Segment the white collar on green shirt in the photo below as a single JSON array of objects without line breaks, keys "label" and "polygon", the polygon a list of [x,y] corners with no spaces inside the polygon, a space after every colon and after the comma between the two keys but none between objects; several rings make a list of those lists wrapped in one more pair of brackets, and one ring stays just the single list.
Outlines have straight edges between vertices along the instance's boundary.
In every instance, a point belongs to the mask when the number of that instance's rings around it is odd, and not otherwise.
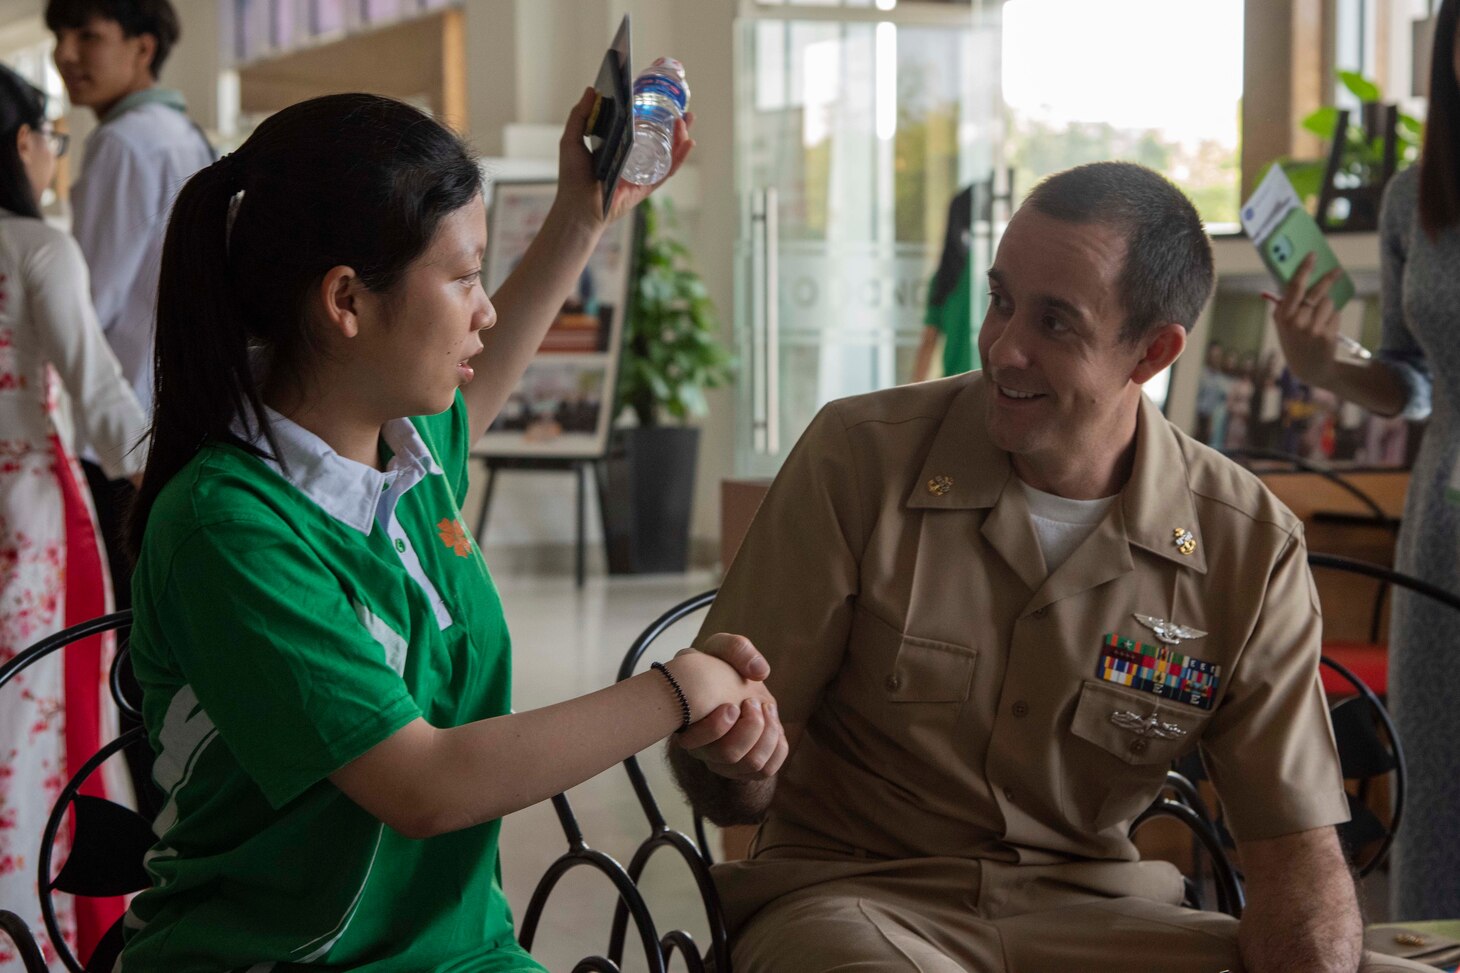
[{"label": "white collar on green shirt", "polygon": [[[369,536],[377,519],[388,524],[398,499],[427,475],[443,473],[411,420],[402,418],[389,421],[382,428],[382,437],[393,454],[384,472],[342,456],[318,436],[266,406],[265,411],[284,464],[271,457],[263,461],[335,519]],[[267,454],[270,448],[262,435],[247,437],[240,421],[234,420],[233,433]]]}]

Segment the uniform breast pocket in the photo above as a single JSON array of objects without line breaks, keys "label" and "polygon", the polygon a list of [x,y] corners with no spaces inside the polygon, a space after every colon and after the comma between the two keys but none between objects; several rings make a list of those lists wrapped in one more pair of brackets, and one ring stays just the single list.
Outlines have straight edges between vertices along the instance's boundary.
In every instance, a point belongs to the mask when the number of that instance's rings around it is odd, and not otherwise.
[{"label": "uniform breast pocket", "polygon": [[887,700],[893,703],[960,703],[966,701],[971,689],[976,658],[975,650],[964,646],[903,635],[891,668],[883,682]]},{"label": "uniform breast pocket", "polygon": [[1155,796],[1171,763],[1194,746],[1210,713],[1157,696],[1091,680],[1083,683],[1073,714],[1065,747],[1064,800],[1066,811],[1083,827],[1097,831],[1136,817]]},{"label": "uniform breast pocket", "polygon": [[875,726],[878,739],[905,741],[907,732],[949,732],[972,691],[977,653],[968,646],[911,636],[862,611],[853,623],[846,665],[830,695],[845,724]]}]

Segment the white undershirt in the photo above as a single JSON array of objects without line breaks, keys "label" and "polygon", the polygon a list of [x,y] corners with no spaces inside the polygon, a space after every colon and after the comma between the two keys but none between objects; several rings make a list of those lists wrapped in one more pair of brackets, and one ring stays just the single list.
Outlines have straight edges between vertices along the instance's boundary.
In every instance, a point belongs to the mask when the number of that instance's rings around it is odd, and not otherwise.
[{"label": "white undershirt", "polygon": [[1033,526],[1042,551],[1048,572],[1052,575],[1096,528],[1117,496],[1088,500],[1069,499],[1038,490],[1019,480],[1025,494]]}]

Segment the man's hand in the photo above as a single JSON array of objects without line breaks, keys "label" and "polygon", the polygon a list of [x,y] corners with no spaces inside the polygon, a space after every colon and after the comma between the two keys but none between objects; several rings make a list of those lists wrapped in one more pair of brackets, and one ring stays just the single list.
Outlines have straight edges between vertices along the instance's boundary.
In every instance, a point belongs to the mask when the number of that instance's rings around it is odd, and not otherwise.
[{"label": "man's hand", "polygon": [[1238,851],[1246,879],[1247,903],[1239,929],[1239,946],[1246,968],[1253,973],[1355,973],[1362,953],[1362,927],[1354,884],[1333,827],[1325,827],[1277,837],[1238,842]]},{"label": "man's hand", "polygon": [[[786,737],[777,715],[775,701],[768,691],[760,695],[749,697],[739,706],[721,706],[681,734],[672,744],[685,751],[719,776],[733,780],[763,780],[775,776],[789,752]],[[749,640],[742,636],[720,633],[706,639],[700,650],[721,658],[747,679],[762,681],[770,674],[769,665]]]},{"label": "man's hand", "polygon": [[[761,820],[774,794],[774,779],[799,736],[800,727],[782,728],[771,693],[764,691],[746,698],[739,706],[722,706],[671,740],[666,751],[677,781],[695,808],[717,825],[748,824]],[[747,638],[721,633],[706,639],[699,649],[725,660],[747,679],[762,680],[770,674],[769,665]]]}]

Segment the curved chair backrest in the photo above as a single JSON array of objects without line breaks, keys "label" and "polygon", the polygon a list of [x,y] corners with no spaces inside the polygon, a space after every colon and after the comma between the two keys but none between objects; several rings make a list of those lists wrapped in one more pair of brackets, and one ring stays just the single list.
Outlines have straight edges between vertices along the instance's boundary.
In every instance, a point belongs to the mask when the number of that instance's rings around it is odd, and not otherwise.
[{"label": "curved chair backrest", "polygon": [[[1323,664],[1353,688],[1354,695],[1339,702],[1330,710],[1345,778],[1359,781],[1359,793],[1350,795],[1351,821],[1338,827],[1349,854],[1356,855],[1365,847],[1375,848],[1364,860],[1351,862],[1362,878],[1381,866],[1391,847],[1403,814],[1407,769],[1403,745],[1383,701],[1351,671],[1332,659],[1324,659]],[[1422,595],[1455,611],[1457,627],[1460,627],[1460,595],[1390,568],[1357,559],[1311,551],[1307,559],[1312,567],[1360,575]],[[1387,820],[1376,811],[1370,797],[1374,780],[1390,777]]]},{"label": "curved chair backrest", "polygon": [[[78,769],[65,784],[48,818],[37,857],[38,886],[42,916],[50,942],[70,973],[110,970],[121,948],[121,920],[110,928],[84,964],[67,945],[56,916],[55,892],[84,897],[115,897],[138,891],[150,884],[142,859],[156,841],[148,820],[134,810],[114,802],[80,793],[82,785],[111,757],[133,746],[146,745],[143,728],[137,727],[112,739]],[[127,652],[123,635],[131,625],[131,611],[120,611],[64,629],[28,647],[0,667],[0,690],[22,671],[75,642],[113,630],[123,634],[111,667],[109,684],[119,709],[135,718],[140,715],[136,702],[126,697],[122,680]],[[70,814],[74,816],[71,850],[60,872],[52,876],[56,837]]]},{"label": "curved chair backrest", "polygon": [[[1364,509],[1364,514],[1344,518],[1348,526],[1376,527],[1397,535],[1400,520],[1390,515],[1373,497],[1341,473],[1326,465],[1295,454],[1257,447],[1241,447],[1222,451],[1230,458],[1241,461],[1259,460],[1278,463],[1301,472],[1314,474],[1331,483],[1355,499]],[[1381,641],[1384,612],[1389,585],[1382,582],[1375,587],[1369,623],[1369,642],[1376,643]],[[1320,513],[1314,516],[1321,520],[1326,514]]]},{"label": "curved chair backrest", "polygon": [[[699,845],[667,824],[636,758],[631,756],[623,764],[650,826],[650,835],[640,843],[626,870],[611,857],[588,846],[565,794],[556,795],[552,801],[569,846],[539,881],[519,926],[519,941],[529,950],[547,902],[561,877],[574,868],[587,867],[608,876],[619,894],[611,929],[608,956],[584,959],[573,971],[619,971],[625,954],[628,920],[632,918],[643,946],[650,973],[663,973],[675,952],[681,956],[689,973],[703,973],[708,966],[690,934],[676,929],[659,936],[638,885],[649,859],[661,848],[670,848],[681,857],[692,872],[703,901],[711,936],[710,953],[716,973],[732,973],[727,934],[719,898],[709,871],[710,857],[701,819],[695,818]],[[676,623],[709,605],[716,594],[712,590],[683,601],[651,623],[632,644],[618,672],[618,682],[632,676],[649,646]]]},{"label": "curved chair backrest", "polygon": [[1393,529],[1397,526],[1394,520],[1374,498],[1331,467],[1295,454],[1257,447],[1239,447],[1223,450],[1224,455],[1235,460],[1261,460],[1281,463],[1302,472],[1310,473],[1320,476],[1354,497],[1368,512],[1372,517],[1374,525]]},{"label": "curved chair backrest", "polygon": [[1239,919],[1245,906],[1245,897],[1240,877],[1223,847],[1210,812],[1194,784],[1186,777],[1174,770],[1169,770],[1161,795],[1133,821],[1130,830],[1132,836],[1149,821],[1161,817],[1174,818],[1192,831],[1194,873],[1184,877],[1187,891],[1186,904],[1195,909],[1203,908],[1204,873],[1200,868],[1200,853],[1204,853],[1211,864],[1218,910]]},{"label": "curved chair backrest", "polygon": [[23,920],[13,912],[0,910],[0,929],[14,944],[15,952],[26,973],[48,973],[48,968],[38,944]]}]

